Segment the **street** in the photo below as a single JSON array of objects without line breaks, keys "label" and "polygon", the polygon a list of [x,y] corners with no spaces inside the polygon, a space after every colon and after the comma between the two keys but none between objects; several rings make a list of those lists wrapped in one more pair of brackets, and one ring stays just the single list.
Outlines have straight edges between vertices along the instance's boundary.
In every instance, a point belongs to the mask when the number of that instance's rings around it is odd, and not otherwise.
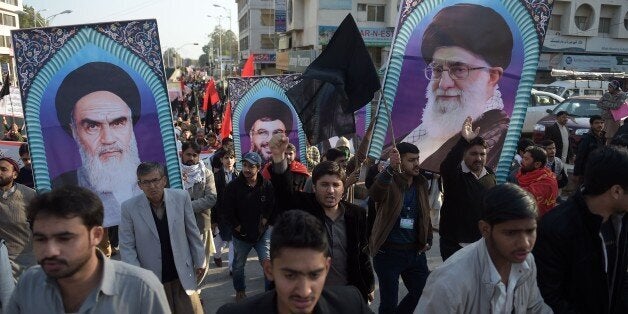
[{"label": "street", "polygon": [[[201,298],[203,302],[205,313],[216,313],[219,307],[226,303],[234,302],[235,298],[235,293],[229,273],[226,252],[223,255],[223,268],[217,268],[214,263],[210,260],[210,269],[201,287]],[[256,294],[264,292],[263,272],[257,258],[254,250],[252,250],[247,262],[245,270],[247,290],[247,296],[252,296]],[[434,232],[434,236],[433,247],[427,252],[428,266],[431,270],[442,263],[439,248],[439,237],[437,232]],[[376,313],[379,305],[379,293],[378,282],[376,278],[375,285],[375,299],[369,307]],[[408,292],[400,279],[399,290],[400,300]]]}]

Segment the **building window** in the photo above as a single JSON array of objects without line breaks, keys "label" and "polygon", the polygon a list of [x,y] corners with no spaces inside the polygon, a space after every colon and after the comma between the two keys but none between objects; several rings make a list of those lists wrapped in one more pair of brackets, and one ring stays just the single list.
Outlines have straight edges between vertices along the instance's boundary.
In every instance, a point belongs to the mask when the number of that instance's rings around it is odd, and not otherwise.
[{"label": "building window", "polygon": [[17,0],[2,0],[0,1],[8,4],[17,6],[18,5]]},{"label": "building window", "polygon": [[611,19],[612,18],[600,18],[599,21],[598,33],[603,34],[608,34],[610,33]]},{"label": "building window", "polygon": [[560,31],[561,25],[562,16],[560,15],[551,15],[551,17],[548,24],[548,29],[551,30],[556,31]]},{"label": "building window", "polygon": [[587,4],[582,4],[577,8],[575,16],[575,23],[578,29],[585,31],[590,29],[592,25],[592,18],[591,18],[594,14],[593,8]]},{"label": "building window", "polygon": [[239,29],[240,31],[245,30],[249,28],[249,12],[246,12],[239,21]]},{"label": "building window", "polygon": [[628,12],[627,12],[624,18],[624,26],[627,31],[628,29]]},{"label": "building window", "polygon": [[4,36],[5,40],[5,47],[12,48],[12,45],[11,36]]},{"label": "building window", "polygon": [[261,48],[264,49],[273,49],[275,48],[274,35],[272,34],[261,34],[260,39]]},{"label": "building window", "polygon": [[385,20],[385,5],[374,5],[361,3],[357,3],[357,11],[360,12],[366,12],[367,14],[367,21],[384,22]]},{"label": "building window", "polygon": [[275,25],[274,16],[274,10],[270,9],[261,9],[261,25],[264,26],[273,26]]},{"label": "building window", "polygon": [[16,17],[11,15],[6,14],[2,14],[2,24],[4,25],[16,27]]},{"label": "building window", "polygon": [[249,41],[249,37],[247,36],[245,37],[240,39],[240,49],[241,51],[248,50],[249,46],[248,41]]}]

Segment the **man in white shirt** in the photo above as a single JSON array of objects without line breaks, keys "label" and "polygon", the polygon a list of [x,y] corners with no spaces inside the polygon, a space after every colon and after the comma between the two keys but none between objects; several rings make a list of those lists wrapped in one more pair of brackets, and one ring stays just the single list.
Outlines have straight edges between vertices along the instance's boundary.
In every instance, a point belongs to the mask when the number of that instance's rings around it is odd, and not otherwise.
[{"label": "man in white shirt", "polygon": [[533,257],[530,253],[535,243],[538,211],[534,197],[516,185],[510,184],[502,184],[494,187],[487,191],[483,199],[482,217],[478,225],[483,238],[454,253],[445,263],[430,274],[415,313],[553,313],[543,301],[536,282],[536,266]]}]

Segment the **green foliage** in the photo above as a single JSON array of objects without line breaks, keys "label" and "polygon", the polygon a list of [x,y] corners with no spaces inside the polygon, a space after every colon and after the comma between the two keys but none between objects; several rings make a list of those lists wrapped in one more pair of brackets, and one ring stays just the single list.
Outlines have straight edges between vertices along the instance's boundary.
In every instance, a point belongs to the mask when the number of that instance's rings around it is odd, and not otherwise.
[{"label": "green foliage", "polygon": [[24,13],[18,15],[19,19],[19,24],[20,28],[25,28],[44,27],[48,26],[48,22],[40,13],[36,13],[34,7],[24,4],[23,9]]}]

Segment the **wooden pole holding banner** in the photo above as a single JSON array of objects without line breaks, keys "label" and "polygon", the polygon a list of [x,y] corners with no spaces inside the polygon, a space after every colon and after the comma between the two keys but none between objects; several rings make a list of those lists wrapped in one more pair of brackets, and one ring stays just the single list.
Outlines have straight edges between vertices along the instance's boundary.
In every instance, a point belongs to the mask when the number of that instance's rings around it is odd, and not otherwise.
[{"label": "wooden pole holding banner", "polygon": [[[391,133],[391,137],[392,143],[393,148],[396,148],[396,142],[394,132],[394,128],[392,122],[392,116],[389,108],[388,108],[386,99],[383,95],[383,89],[382,91],[382,95],[381,99],[382,99],[384,103],[383,104],[386,110],[386,114],[388,118],[389,124],[389,128]],[[401,165],[399,165],[397,169],[400,174],[401,172]],[[377,116],[374,118],[377,119]]]}]

